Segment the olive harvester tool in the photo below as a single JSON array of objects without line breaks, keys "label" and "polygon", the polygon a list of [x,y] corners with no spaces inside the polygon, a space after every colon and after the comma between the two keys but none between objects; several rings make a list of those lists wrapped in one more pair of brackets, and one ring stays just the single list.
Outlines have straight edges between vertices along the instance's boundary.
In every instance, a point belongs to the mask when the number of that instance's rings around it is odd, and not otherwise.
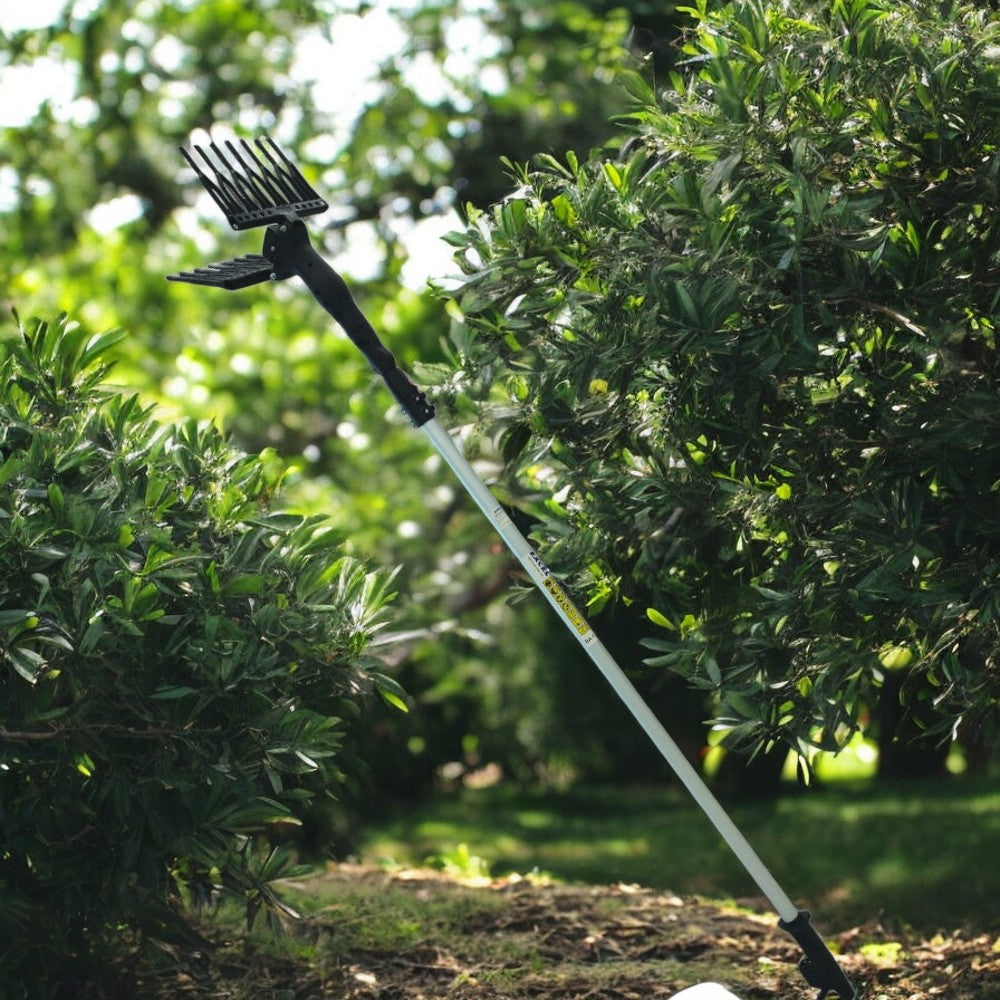
[{"label": "olive harvester tool", "polygon": [[[253,140],[226,141],[181,151],[234,230],[266,226],[262,251],[169,276],[170,280],[229,289],[243,288],[259,282],[299,277],[322,307],[332,316],[382,379],[415,427],[424,433],[638,723],[761,890],[779,916],[778,925],[795,939],[804,954],[798,966],[809,985],[819,990],[817,1000],[834,993],[842,1000],[857,1000],[857,992],[810,921],[810,913],[795,906],[672,739],[561,586],[460,451],[447,431],[436,421],[434,407],[398,365],[356,303],[347,285],[312,246],[303,217],[324,211],[328,206],[269,136]],[[719,984],[705,983],[683,990],[674,1000],[737,1000]]]}]

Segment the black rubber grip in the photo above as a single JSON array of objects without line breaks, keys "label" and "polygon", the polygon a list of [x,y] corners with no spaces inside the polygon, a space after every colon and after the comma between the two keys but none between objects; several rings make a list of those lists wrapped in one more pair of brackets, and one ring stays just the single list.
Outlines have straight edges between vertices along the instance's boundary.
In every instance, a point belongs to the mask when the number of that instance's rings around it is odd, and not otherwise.
[{"label": "black rubber grip", "polygon": [[800,946],[804,954],[799,964],[800,971],[808,983],[819,990],[818,1000],[823,1000],[831,992],[835,992],[844,1000],[857,1000],[858,994],[820,936],[810,922],[810,912],[801,909],[792,921],[779,920],[779,927],[790,934]]}]

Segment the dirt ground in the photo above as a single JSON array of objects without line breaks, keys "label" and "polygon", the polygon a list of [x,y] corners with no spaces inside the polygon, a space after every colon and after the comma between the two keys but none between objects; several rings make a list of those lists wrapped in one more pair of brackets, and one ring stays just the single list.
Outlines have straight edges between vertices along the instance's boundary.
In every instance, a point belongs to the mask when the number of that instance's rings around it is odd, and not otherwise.
[{"label": "dirt ground", "polygon": [[[755,912],[756,900],[724,905],[623,885],[596,887],[536,884],[528,880],[500,880],[470,887],[427,871],[390,872],[340,864],[298,888],[326,901],[316,912],[297,922],[276,952],[274,944],[209,927],[210,949],[172,957],[180,961],[142,975],[134,995],[162,1000],[316,1000],[335,997],[344,1000],[505,1000],[644,1000],[667,997],[698,981],[720,981],[743,1000],[815,1000],[816,992],[798,974],[798,945],[776,927],[773,915]],[[928,940],[912,940],[872,923],[830,937],[845,971],[867,1000],[1000,1000],[1000,937],[971,931],[943,933]]]}]

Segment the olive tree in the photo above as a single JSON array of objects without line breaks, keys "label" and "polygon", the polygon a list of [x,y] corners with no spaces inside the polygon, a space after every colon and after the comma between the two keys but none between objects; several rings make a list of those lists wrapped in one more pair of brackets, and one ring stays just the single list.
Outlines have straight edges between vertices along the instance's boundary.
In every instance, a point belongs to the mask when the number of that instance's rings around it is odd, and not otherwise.
[{"label": "olive tree", "polygon": [[440,397],[473,397],[480,432],[496,436],[505,457],[510,495],[537,518],[536,536],[545,560],[568,575],[593,612],[612,600],[646,608],[648,664],[680,673],[714,698],[714,721],[734,748],[838,749],[860,728],[880,732],[886,767],[902,741],[924,734],[938,741],[995,730],[1000,692],[1000,378],[995,331],[1000,290],[1000,224],[994,211],[1000,171],[1000,19],[993,10],[965,2],[893,4],[869,1],[698,3],[677,67],[654,89],[637,76],[626,81],[635,101],[621,154],[538,158],[511,171],[517,190],[452,238],[464,276],[450,295],[456,363],[441,375]]}]

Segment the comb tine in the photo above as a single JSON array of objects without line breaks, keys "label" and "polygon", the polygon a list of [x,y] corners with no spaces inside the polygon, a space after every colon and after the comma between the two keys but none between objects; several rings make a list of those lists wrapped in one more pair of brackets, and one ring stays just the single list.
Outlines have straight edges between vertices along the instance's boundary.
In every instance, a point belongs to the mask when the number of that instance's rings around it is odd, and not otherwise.
[{"label": "comb tine", "polygon": [[[179,147],[180,151],[187,162],[195,172],[206,191],[211,195],[224,212],[228,214],[229,208],[223,195],[217,183],[210,178],[185,147]],[[194,149],[204,158],[217,177],[218,172],[204,154],[200,147],[195,146]]]},{"label": "comb tine", "polygon": [[[261,189],[259,179],[251,167],[245,163],[238,150],[231,141],[226,140],[225,144],[231,156],[238,166],[238,169],[226,161],[235,181],[245,193],[247,200],[247,207],[252,210],[260,210],[273,207],[273,199],[266,188]],[[220,150],[219,155],[224,157],[224,153]]]},{"label": "comb tine", "polygon": [[240,143],[251,163],[247,163],[240,154],[239,149],[228,143],[232,152],[248,175],[267,196],[270,200],[270,207],[275,207],[295,201],[294,192],[283,190],[279,178],[271,173],[255,154],[252,148],[245,139],[241,139]]},{"label": "comb tine", "polygon": [[258,137],[253,146],[247,139],[210,141],[207,146],[192,145],[190,152],[182,147],[181,152],[203,185],[226,216],[232,228],[239,230],[272,224],[293,217],[299,218],[325,211],[330,206],[314,190],[291,161],[269,137],[265,135],[266,141]]},{"label": "comb tine", "polygon": [[[317,199],[318,195],[301,173],[267,134],[262,137],[258,137],[255,142],[260,151],[271,164],[276,175],[285,179],[285,183],[298,199],[307,200]],[[280,163],[275,158],[271,151],[279,156]],[[265,142],[270,146],[269,150]]]},{"label": "comb tine", "polygon": [[249,254],[233,259],[209,264],[205,266],[167,276],[168,280],[221,288],[232,290],[240,289],[269,279],[273,276],[274,266],[270,260],[258,254]]},{"label": "comb tine", "polygon": [[[224,150],[213,141],[210,147],[219,161],[224,167],[228,175],[226,179],[231,188],[236,202],[235,206],[238,211],[257,211],[272,207],[271,203],[261,201],[260,194],[245,173],[227,159]],[[227,141],[226,143],[238,164],[242,163],[232,147],[232,143]]]},{"label": "comb tine", "polygon": [[185,147],[180,146],[179,149],[183,157],[196,173],[203,184],[211,183],[205,175],[197,163],[193,158]]},{"label": "comb tine", "polygon": [[[195,146],[194,149],[213,173],[215,180],[211,181],[196,165],[195,168],[209,192],[215,199],[227,217],[233,213],[243,210],[243,206],[240,193],[230,178],[224,175],[217,165],[201,146]],[[213,142],[210,148],[216,148]]]},{"label": "comb tine", "polygon": [[[259,138],[254,140],[257,151],[251,150],[255,158],[265,172],[284,193],[285,197],[290,201],[302,201],[302,193],[295,182],[295,178],[273,157],[268,149]],[[261,163],[261,156],[263,156],[267,163]]]},{"label": "comb tine", "polygon": [[[229,174],[224,173],[206,152],[203,147],[195,146],[194,149],[203,160],[214,176],[214,181],[205,173],[191,157],[187,156],[206,188],[228,217],[235,212],[245,211],[245,197],[238,185],[231,169],[225,158],[220,156],[220,161]],[[218,153],[220,153],[213,142],[210,147]]]}]

